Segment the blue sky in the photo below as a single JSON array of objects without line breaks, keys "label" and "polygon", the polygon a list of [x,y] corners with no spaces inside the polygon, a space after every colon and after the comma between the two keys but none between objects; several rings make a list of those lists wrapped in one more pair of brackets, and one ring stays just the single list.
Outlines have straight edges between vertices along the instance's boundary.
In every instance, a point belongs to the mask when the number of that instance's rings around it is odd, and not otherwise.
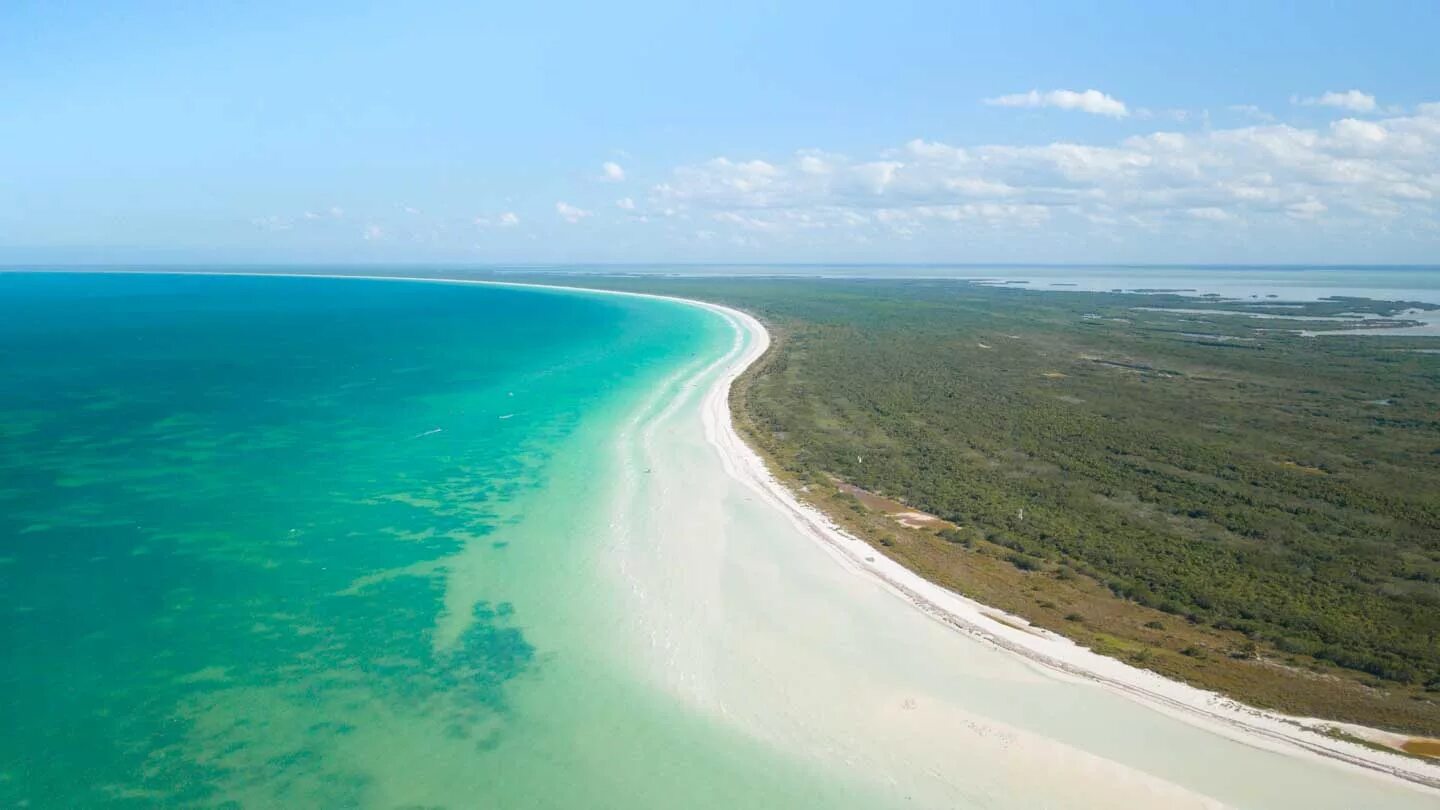
[{"label": "blue sky", "polygon": [[917,3],[529,4],[431,3],[47,3],[10,0],[0,5],[0,262],[549,262],[624,261],[1117,262],[1440,263],[1440,3],[1121,3],[1007,4]]}]

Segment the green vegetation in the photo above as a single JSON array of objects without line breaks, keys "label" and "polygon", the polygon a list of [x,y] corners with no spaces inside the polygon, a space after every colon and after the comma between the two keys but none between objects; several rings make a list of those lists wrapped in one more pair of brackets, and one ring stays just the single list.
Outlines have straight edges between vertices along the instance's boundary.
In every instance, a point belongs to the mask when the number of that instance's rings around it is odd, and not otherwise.
[{"label": "green vegetation", "polygon": [[[885,551],[921,573],[1135,662],[1261,703],[1435,734],[1440,725],[1440,509],[1440,355],[1411,351],[1435,346],[1422,337],[1301,337],[1292,329],[1336,329],[1335,323],[1253,318],[1256,311],[1314,318],[1357,310],[1391,317],[1406,305],[1350,299],[1268,311],[1273,302],[1217,302],[1171,296],[1028,291],[945,281],[651,278],[615,277],[585,283],[684,295],[738,306],[764,319],[778,341],[736,390],[742,424],[782,473],[823,493],[833,477],[937,515],[958,526],[935,533],[866,521],[862,504],[839,510],[823,496],[816,502],[859,531],[887,536]],[[1226,310],[1221,314],[1156,310],[1166,308]],[[1288,687],[1296,672],[1309,673],[1302,688]],[[1096,607],[1108,599],[1132,612]]]}]

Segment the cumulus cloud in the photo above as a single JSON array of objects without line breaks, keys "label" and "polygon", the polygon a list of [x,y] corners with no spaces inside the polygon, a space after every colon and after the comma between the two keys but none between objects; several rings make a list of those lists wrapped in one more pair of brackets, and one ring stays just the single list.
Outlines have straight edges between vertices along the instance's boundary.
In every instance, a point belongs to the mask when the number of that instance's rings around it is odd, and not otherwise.
[{"label": "cumulus cloud", "polygon": [[1039,91],[1033,89],[1029,92],[1005,95],[984,99],[984,103],[991,106],[1030,108],[1054,108],[1079,111],[1097,115],[1119,118],[1127,117],[1130,113],[1126,105],[1120,100],[1094,89],[1082,91],[1063,90]]},{"label": "cumulus cloud", "polygon": [[560,217],[569,223],[574,224],[588,217],[593,216],[593,212],[574,206],[563,201],[555,203],[555,210]]},{"label": "cumulus cloud", "polygon": [[608,161],[602,164],[602,178],[607,181],[612,182],[624,181],[626,175],[624,169],[619,164],[612,161]]},{"label": "cumulus cloud", "polygon": [[616,200],[616,206],[623,210],[630,211],[635,209],[636,205],[633,199],[629,197],[626,197]]},{"label": "cumulus cloud", "polygon": [[1345,91],[1329,91],[1317,97],[1298,98],[1297,103],[1306,106],[1324,106],[1338,108],[1360,113],[1373,112],[1377,107],[1375,96],[1353,89]]},{"label": "cumulus cloud", "polygon": [[1411,114],[1375,119],[1342,118],[1314,128],[1271,123],[1187,132],[1158,131],[1104,144],[1061,142],[1038,145],[957,145],[919,139],[863,158],[805,149],[782,161],[725,157],[677,167],[651,191],[651,210],[672,217],[691,217],[758,238],[783,238],[809,232],[907,237],[932,229],[1065,227],[1077,232],[1196,227],[1303,227],[1320,220],[1331,234],[1350,228],[1362,234],[1380,217],[1392,223],[1408,216],[1416,231],[1433,230],[1440,208],[1440,104],[1426,104]]},{"label": "cumulus cloud", "polygon": [[366,226],[362,233],[363,239],[367,241],[377,241],[383,239],[386,235],[384,229],[374,223]]}]

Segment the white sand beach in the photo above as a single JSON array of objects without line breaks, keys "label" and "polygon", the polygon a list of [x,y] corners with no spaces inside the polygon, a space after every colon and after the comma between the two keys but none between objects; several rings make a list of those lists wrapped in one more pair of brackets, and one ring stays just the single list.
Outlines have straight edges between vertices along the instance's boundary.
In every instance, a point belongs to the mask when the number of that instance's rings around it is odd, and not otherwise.
[{"label": "white sand beach", "polygon": [[621,561],[659,680],[684,698],[785,750],[820,757],[894,787],[895,795],[933,806],[1430,807],[1440,800],[1440,770],[1428,763],[1324,736],[1317,722],[1263,712],[1090,651],[1024,622],[933,585],[838,528],[778,483],[733,427],[728,402],[730,383],[768,347],[768,334],[752,316],[723,307],[699,304],[730,320],[736,332],[729,355],[673,388],[674,398],[639,418],[622,445],[629,469],[654,472],[632,476],[613,523]]},{"label": "white sand beach", "polygon": [[[621,656],[635,674],[691,709],[771,747],[777,759],[796,758],[850,781],[859,779],[896,805],[981,808],[1082,807],[1429,808],[1440,804],[1440,766],[1325,736],[1322,722],[1260,711],[1104,656],[927,582],[842,530],[785,488],[736,432],[728,404],[730,385],[770,345],[766,329],[747,313],[702,302],[669,299],[709,310],[729,323],[734,340],[721,358],[699,358],[665,383],[615,440],[615,500],[601,562],[615,582],[615,620],[634,645]],[[469,280],[372,278],[486,284]]]}]

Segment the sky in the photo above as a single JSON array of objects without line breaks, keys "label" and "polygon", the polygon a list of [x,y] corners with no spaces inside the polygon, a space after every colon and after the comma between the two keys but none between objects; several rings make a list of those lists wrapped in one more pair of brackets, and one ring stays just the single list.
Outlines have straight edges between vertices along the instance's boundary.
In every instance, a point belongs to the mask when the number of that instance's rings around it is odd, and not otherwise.
[{"label": "sky", "polygon": [[758,2],[690,3],[38,2],[0,2],[0,263],[589,262],[1440,263],[1440,2],[1053,3]]}]

